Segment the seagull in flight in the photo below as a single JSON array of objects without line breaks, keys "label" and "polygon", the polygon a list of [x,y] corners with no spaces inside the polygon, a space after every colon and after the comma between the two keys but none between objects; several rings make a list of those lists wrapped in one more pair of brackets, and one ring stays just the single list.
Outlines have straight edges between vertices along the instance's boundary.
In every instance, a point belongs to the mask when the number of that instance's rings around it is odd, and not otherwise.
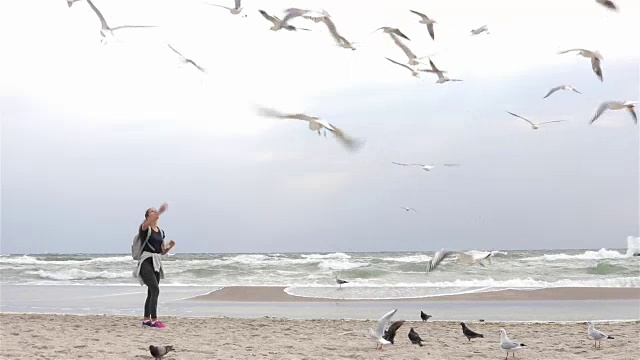
[{"label": "seagull in flight", "polygon": [[533,130],[535,130],[539,129],[539,126],[544,124],[561,122],[565,122],[568,120],[557,120],[544,122],[538,123],[534,123],[531,121],[521,116],[511,112],[507,111],[509,114],[513,116],[521,119],[525,121],[530,124]]},{"label": "seagull in flight", "polygon": [[410,39],[403,33],[397,28],[389,27],[385,26],[377,29],[373,32],[375,33],[376,31],[383,30],[383,32],[389,34],[393,34],[401,37],[405,39],[410,41]]},{"label": "seagull in flight", "polygon": [[322,135],[320,131],[322,128],[326,137],[326,131],[333,133],[337,140],[345,147],[349,150],[354,151],[358,150],[362,144],[360,141],[346,135],[341,129],[330,123],[317,117],[307,115],[303,113],[291,114],[287,114],[268,108],[258,107],[258,115],[268,117],[286,119],[294,119],[306,121],[308,122],[309,129],[313,131],[317,131],[318,135]]},{"label": "seagull in flight", "polygon": [[299,28],[285,23],[276,16],[269,15],[266,11],[262,10],[258,10],[261,15],[266,19],[270,21],[273,24],[270,30],[275,31],[277,31],[284,28],[285,29],[289,31],[303,30],[310,31],[309,29],[303,28]]},{"label": "seagull in flight", "polygon": [[322,9],[320,12],[312,10],[295,8],[289,8],[285,10],[286,15],[282,20],[282,25],[287,26],[289,21],[297,17],[304,16],[308,16],[309,13],[315,14],[324,17],[330,17],[329,13]]},{"label": "seagull in flight", "polygon": [[384,332],[386,325],[390,322],[392,317],[397,311],[397,309],[394,309],[382,316],[378,321],[377,327],[375,329],[371,328],[369,330],[369,335],[370,339],[376,343],[376,349],[382,350],[383,346],[392,343],[384,338]]},{"label": "seagull in flight", "polygon": [[432,271],[438,267],[442,262],[445,259],[453,255],[454,254],[450,251],[445,251],[443,248],[435,253],[432,259],[427,263],[426,272],[428,273]]},{"label": "seagull in flight", "polygon": [[389,58],[385,57],[387,60],[391,62],[407,69],[411,72],[411,75],[417,78],[421,77],[420,76],[419,71],[426,71],[424,70],[415,69],[411,67],[396,61]]},{"label": "seagull in flight", "polygon": [[583,49],[577,48],[575,49],[571,49],[559,52],[559,54],[563,54],[574,51],[577,51],[577,55],[579,55],[590,59],[593,71],[601,82],[603,81],[603,75],[600,63],[603,59],[602,55],[598,51],[594,51]]},{"label": "seagull in flight", "polygon": [[543,99],[548,97],[554,93],[560,90],[570,90],[575,92],[579,94],[583,94],[582,93],[573,87],[569,85],[561,85],[554,87],[548,91],[548,92],[543,98]]},{"label": "seagull in flight", "polygon": [[495,252],[489,252],[487,253],[470,253],[472,254],[464,253],[459,253],[457,261],[459,263],[470,265],[477,264],[484,266],[483,260],[487,260],[490,264],[491,262],[490,258]]},{"label": "seagull in flight", "polygon": [[401,39],[394,33],[389,33],[389,34],[391,38],[394,42],[405,54],[409,60],[408,63],[411,65],[418,65],[420,62],[417,60],[420,59],[426,58],[424,57],[418,58]]},{"label": "seagull in flight", "polygon": [[596,329],[595,328],[593,322],[589,322],[588,325],[588,329],[587,336],[590,340],[594,340],[594,347],[600,348],[601,346],[601,341],[604,340],[610,339],[614,339],[614,337],[609,336]]},{"label": "seagull in flight", "polygon": [[412,10],[409,11],[421,17],[421,21],[420,19],[419,23],[426,24],[429,33],[433,41],[434,39],[435,41],[434,34],[434,29],[433,24],[437,23],[436,22],[435,20],[431,19],[426,15],[416,11]]},{"label": "seagull in flight", "polygon": [[609,0],[596,0],[597,3],[609,9],[614,11],[618,11],[618,9],[616,5],[613,1]]},{"label": "seagull in flight", "polygon": [[489,30],[487,25],[484,25],[476,29],[471,30],[471,36],[478,35],[484,32],[485,32],[488,34],[489,34]]},{"label": "seagull in flight", "polygon": [[507,356],[505,360],[508,358],[509,352],[512,352],[513,356],[515,356],[515,351],[520,350],[526,347],[526,345],[525,344],[517,343],[512,341],[508,338],[505,330],[504,329],[500,329],[500,347],[507,352]]},{"label": "seagull in flight", "polygon": [[410,211],[417,212],[417,210],[413,208],[407,207],[402,207],[400,208],[408,212]]},{"label": "seagull in flight", "polygon": [[438,69],[431,59],[429,59],[429,64],[430,62],[431,69],[428,69],[422,70],[427,72],[434,73],[438,76],[438,80],[436,82],[437,84],[441,84],[450,81],[459,82],[464,80],[458,79],[451,79],[443,74],[447,72],[446,71],[442,71]]},{"label": "seagull in flight", "polygon": [[89,5],[98,17],[101,23],[101,28],[100,33],[103,38],[101,42],[105,43],[106,39],[108,36],[112,37],[114,31],[122,29],[131,28],[152,28],[157,26],[151,26],[129,25],[125,25],[114,27],[113,28],[109,27],[105,19],[99,10],[95,6],[91,0],[86,0]]},{"label": "seagull in flight", "polygon": [[204,73],[206,73],[206,70],[202,67],[194,62],[193,60],[189,59],[184,56],[169,44],[167,44],[170,49],[177,54],[178,54],[181,59],[182,62],[185,63],[190,63],[200,71]]},{"label": "seagull in flight", "polygon": [[349,49],[356,50],[356,49],[353,45],[356,43],[351,43],[345,38],[339,34],[335,25],[328,16],[312,17],[314,16],[303,15],[304,18],[312,20],[317,23],[322,21],[326,25],[331,35],[336,42],[338,46]]},{"label": "seagull in flight", "polygon": [[619,101],[606,101],[601,104],[598,108],[594,116],[590,121],[590,125],[596,120],[607,110],[617,110],[626,109],[631,115],[636,125],[638,122],[637,115],[635,111],[635,104],[640,103],[636,101],[627,101],[623,102]]},{"label": "seagull in flight", "polygon": [[241,5],[241,0],[235,0],[234,7],[232,8],[217,4],[207,4],[207,5],[220,7],[229,10],[231,14],[235,15],[240,14],[243,9]]}]

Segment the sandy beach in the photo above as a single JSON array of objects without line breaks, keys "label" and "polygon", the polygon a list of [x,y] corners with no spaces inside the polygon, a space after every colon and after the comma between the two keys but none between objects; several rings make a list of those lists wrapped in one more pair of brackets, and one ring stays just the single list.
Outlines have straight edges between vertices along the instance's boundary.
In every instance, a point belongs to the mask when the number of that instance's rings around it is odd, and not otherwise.
[{"label": "sandy beach", "polygon": [[[629,360],[638,358],[640,331],[640,322],[612,323],[599,323],[596,327],[616,338],[605,342],[597,351],[586,338],[586,325],[582,323],[513,323],[467,322],[469,328],[484,334],[485,338],[466,341],[457,322],[431,322],[407,321],[399,330],[394,345],[388,345],[382,351],[376,350],[374,344],[362,334],[339,335],[344,332],[365,330],[375,325],[374,321],[324,320],[289,320],[273,318],[242,319],[224,318],[164,318],[167,327],[163,329],[142,327],[137,317],[15,314],[0,314],[0,359],[151,359],[147,348],[151,344],[173,345],[177,349],[164,359],[379,359],[504,359],[505,353],[499,349],[499,328],[505,328],[511,339],[527,344],[530,348],[516,354],[517,359],[545,360],[554,359],[612,359]],[[406,336],[411,326],[425,339],[425,347],[412,346]]]}]

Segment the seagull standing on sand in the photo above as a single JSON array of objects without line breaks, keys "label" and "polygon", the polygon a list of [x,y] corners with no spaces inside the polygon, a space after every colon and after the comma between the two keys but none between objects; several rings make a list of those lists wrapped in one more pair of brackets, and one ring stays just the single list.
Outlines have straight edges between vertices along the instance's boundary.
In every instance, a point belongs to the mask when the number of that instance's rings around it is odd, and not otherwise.
[{"label": "seagull standing on sand", "polygon": [[108,36],[113,38],[113,32],[117,30],[129,28],[152,28],[157,26],[135,25],[125,25],[114,27],[113,28],[109,27],[105,19],[99,10],[95,6],[91,0],[86,0],[89,5],[98,17],[101,23],[101,28],[100,33],[103,38],[101,42],[105,43]]},{"label": "seagull standing on sand", "polygon": [[409,11],[421,17],[421,21],[420,19],[419,23],[426,24],[429,33],[433,41],[434,39],[435,41],[434,34],[434,29],[433,24],[437,23],[436,22],[435,20],[431,19],[426,15],[416,11],[412,10]]},{"label": "seagull standing on sand", "polygon": [[525,121],[530,124],[533,130],[535,130],[539,129],[539,126],[544,124],[561,122],[565,122],[568,120],[557,120],[544,122],[538,123],[534,123],[531,121],[523,117],[511,112],[507,111],[509,114],[513,116],[521,119]]},{"label": "seagull standing on sand", "polygon": [[394,309],[381,317],[378,321],[376,329],[370,328],[368,334],[371,340],[376,343],[376,349],[382,350],[384,346],[392,343],[384,338],[384,331],[386,326],[390,321],[393,316],[397,311],[397,309]]},{"label": "seagull standing on sand", "polygon": [[420,313],[421,320],[425,322],[430,318],[432,317],[432,316],[425,313],[421,310]]},{"label": "seagull standing on sand", "polygon": [[232,8],[217,4],[207,4],[207,5],[220,7],[225,9],[229,10],[231,14],[235,15],[240,14],[243,9],[241,6],[241,0],[235,0],[234,7]]},{"label": "seagull standing on sand", "polygon": [[515,356],[515,351],[517,351],[525,348],[526,346],[525,344],[514,342],[510,340],[507,336],[506,332],[504,329],[500,329],[500,347],[507,352],[507,356],[505,360],[508,358],[509,352],[511,352],[513,356],[514,358]]},{"label": "seagull standing on sand", "polygon": [[579,52],[576,54],[590,59],[593,71],[601,82],[603,81],[603,75],[600,63],[603,59],[602,55],[597,51],[593,51],[582,49],[576,48],[578,49],[571,49],[559,52],[559,54],[563,54],[574,51]]},{"label": "seagull standing on sand", "polygon": [[472,338],[483,338],[483,335],[475,332],[469,329],[464,322],[459,323],[462,327],[463,335],[468,338],[469,342]]},{"label": "seagull standing on sand", "polygon": [[334,135],[339,142],[349,150],[354,151],[359,149],[361,145],[360,141],[348,136],[339,128],[328,122],[316,117],[307,115],[303,113],[293,114],[285,114],[269,108],[258,107],[258,114],[261,116],[285,119],[294,119],[306,121],[308,122],[309,129],[313,131],[317,131],[318,135],[321,135],[320,129],[324,129],[324,133],[325,137],[327,130],[334,134]]},{"label": "seagull standing on sand", "polygon": [[459,82],[464,80],[458,79],[451,79],[443,75],[447,72],[446,71],[442,71],[438,69],[431,59],[429,59],[429,62],[431,67],[430,71],[429,69],[422,70],[424,71],[434,73],[437,75],[438,79],[435,83],[440,84],[450,81]]},{"label": "seagull standing on sand", "polygon": [[150,354],[157,360],[162,360],[165,355],[167,355],[167,353],[171,351],[175,351],[173,347],[174,346],[168,345],[170,346],[158,346],[150,345],[149,348]]},{"label": "seagull standing on sand", "polygon": [[616,5],[610,0],[596,0],[597,3],[611,10],[618,11],[618,9]]},{"label": "seagull standing on sand", "polygon": [[633,119],[635,124],[638,124],[637,115],[635,111],[635,104],[639,103],[636,101],[627,101],[623,102],[617,101],[608,101],[602,103],[598,108],[594,116],[590,121],[590,125],[596,120],[607,110],[617,110],[626,109],[631,115]]},{"label": "seagull standing on sand", "polygon": [[420,347],[423,347],[422,341],[423,341],[419,335],[414,329],[413,327],[409,330],[408,337],[412,345],[418,344]]},{"label": "seagull standing on sand", "polygon": [[445,259],[451,256],[453,253],[449,251],[445,251],[443,248],[435,253],[433,257],[427,264],[426,272],[428,273],[432,271],[438,267],[442,262]]},{"label": "seagull standing on sand", "polygon": [[167,44],[170,49],[178,55],[183,63],[190,63],[200,71],[204,73],[206,73],[206,70],[197,64],[192,60],[187,58],[184,56],[169,44]]},{"label": "seagull standing on sand", "polygon": [[343,284],[347,284],[348,282],[348,281],[340,279],[336,274],[335,278],[336,282],[339,286],[340,289],[342,285]]},{"label": "seagull standing on sand", "polygon": [[554,93],[560,90],[570,90],[575,92],[579,94],[583,94],[582,93],[573,87],[568,85],[559,85],[549,90],[547,94],[543,97],[543,99],[548,97]]},{"label": "seagull standing on sand", "polygon": [[284,28],[285,29],[289,31],[303,30],[310,31],[309,29],[303,28],[299,28],[292,25],[286,24],[276,16],[269,15],[266,11],[262,10],[258,10],[261,15],[266,19],[270,21],[273,25],[271,26],[270,30],[275,31],[277,31]]},{"label": "seagull standing on sand", "polygon": [[484,25],[476,29],[471,30],[471,36],[478,35],[484,32],[487,32],[485,33],[489,34],[488,26],[486,25]]},{"label": "seagull standing on sand", "polygon": [[588,329],[587,336],[590,340],[594,340],[594,347],[599,348],[601,348],[601,341],[604,340],[610,339],[614,339],[614,337],[609,336],[596,329],[595,328],[592,322],[588,322]]}]

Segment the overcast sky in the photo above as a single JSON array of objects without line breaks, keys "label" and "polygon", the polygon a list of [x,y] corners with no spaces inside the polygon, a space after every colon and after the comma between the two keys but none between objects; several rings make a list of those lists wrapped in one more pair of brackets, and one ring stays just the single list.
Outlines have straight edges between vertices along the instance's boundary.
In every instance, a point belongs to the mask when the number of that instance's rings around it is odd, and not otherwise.
[{"label": "overcast sky", "polygon": [[[281,0],[243,1],[245,18],[195,0],[93,0],[110,25],[159,25],[155,29],[115,31],[117,40],[101,46],[98,19],[83,0],[68,8],[64,0],[25,0],[0,3],[0,30],[5,34],[0,68],[1,166],[1,253],[127,253],[145,210],[166,201],[171,205],[159,224],[177,244],[174,252],[431,251],[441,248],[466,249],[624,248],[629,235],[639,235],[639,129],[626,111],[608,111],[590,127],[589,120],[602,100],[639,100],[640,47],[636,46],[640,5],[637,0],[618,0],[619,14],[588,0],[540,1],[471,0],[397,1],[367,2],[367,8],[355,8],[356,1],[295,1],[297,7],[328,10],[342,35],[360,47],[355,51],[336,47],[325,26],[300,18],[291,23],[313,31],[273,32],[257,9],[278,15],[294,3]],[[365,143],[359,152],[349,153],[331,136],[318,136],[301,121],[256,117],[253,106],[259,104],[290,112],[302,111],[324,118]],[[418,56],[431,56],[437,66],[463,82],[435,84],[436,77],[425,72],[420,80],[383,57],[405,62],[406,57],[383,32],[371,33],[380,26],[397,27],[412,39],[406,42]],[[603,83],[594,76],[588,59],[557,51],[580,47],[602,52]],[[536,121],[565,120],[569,122],[544,125],[537,131],[505,112],[511,111]],[[410,8],[435,18],[435,42]],[[206,75],[180,62],[167,43],[207,69]],[[393,165],[391,161],[436,164],[431,172]],[[564,90],[542,100],[548,89],[564,83],[574,85],[583,95]],[[487,24],[491,33],[470,37],[470,30]],[[460,163],[461,167],[437,167],[443,163]],[[404,212],[403,206],[416,208],[418,213]],[[233,1],[217,0],[231,7]]]}]

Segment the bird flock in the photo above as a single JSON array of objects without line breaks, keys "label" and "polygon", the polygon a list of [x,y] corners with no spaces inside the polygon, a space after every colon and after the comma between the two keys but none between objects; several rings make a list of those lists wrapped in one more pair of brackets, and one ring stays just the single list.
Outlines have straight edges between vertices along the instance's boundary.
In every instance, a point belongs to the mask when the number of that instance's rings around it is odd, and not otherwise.
[{"label": "bird flock", "polygon": [[[328,11],[323,9],[319,10],[289,8],[284,10],[282,18],[261,9],[256,11],[271,24],[270,31],[313,31],[313,29],[292,24],[293,20],[324,24],[333,40],[338,47],[355,51],[358,43],[350,41],[340,34]],[[444,84],[450,82],[462,82],[462,79],[448,77],[448,71],[438,67],[430,56],[418,57],[407,43],[412,40],[397,27],[381,26],[371,34],[381,31],[406,55],[406,63],[385,56],[390,63],[405,69],[414,77],[420,78],[422,74],[433,74],[436,78],[435,84]],[[304,121],[310,130],[326,137],[329,131],[339,143],[350,151],[356,151],[362,147],[363,141],[349,135],[336,125],[319,117],[303,113],[285,113],[269,107],[256,105],[255,110],[256,114],[263,117],[279,119],[290,119]],[[368,330],[367,334],[376,344],[376,349],[381,349],[385,345],[393,344],[396,333],[405,320],[390,322],[397,310],[396,308],[380,318],[377,327]],[[66,0],[69,9],[77,3],[87,3],[100,21],[100,42],[106,45],[116,32],[128,29],[148,29],[158,27],[154,25],[126,25],[110,26],[104,16],[91,0]],[[636,101],[611,100],[600,103],[588,124],[592,124],[608,110],[626,110],[637,125]],[[603,56],[599,51],[579,48],[558,51],[559,55],[571,53],[589,59],[592,71],[600,82],[604,82],[604,73],[602,67]],[[436,41],[437,21],[427,15],[425,10],[421,12],[411,9],[407,10],[417,16],[416,21],[424,25],[432,41]],[[509,339],[505,330],[500,328],[500,348],[515,357],[516,351],[526,348],[526,345]],[[232,16],[248,17],[247,12],[242,5],[242,0],[234,0],[234,6],[230,7],[220,4],[206,4],[228,10]],[[453,253],[442,249],[437,251],[427,265],[427,272],[433,271],[445,259]],[[170,44],[166,44],[170,50],[177,55],[183,64],[188,64],[206,75],[207,70],[194,60],[185,56]],[[564,122],[568,120],[557,120],[536,122],[508,110],[508,114],[525,122],[534,130],[538,130],[541,125]],[[601,341],[613,338],[595,329],[591,322],[586,335],[595,342],[593,347],[600,347]],[[153,358],[160,359],[170,351],[174,350],[172,346],[156,346],[150,345],[149,349]],[[583,94],[571,85],[562,84],[551,88],[542,99],[546,99],[562,90]],[[432,164],[392,162],[396,165],[407,167],[418,167],[428,172],[437,166]],[[463,335],[470,341],[484,336],[469,329],[464,323],[460,323]],[[423,341],[415,329],[411,328],[408,334],[410,342],[419,346],[424,346]],[[490,35],[488,24],[470,30],[470,36]],[[461,256],[460,261],[466,263],[478,263],[490,257],[493,252],[481,258],[474,258],[470,256]],[[619,11],[618,7],[610,0],[595,0],[599,4],[611,11]],[[336,283],[341,287],[349,282],[336,277]],[[421,319],[425,321],[432,317],[421,312]],[[414,208],[402,207],[403,210],[417,212]],[[441,164],[445,167],[454,167],[460,164]]]}]

